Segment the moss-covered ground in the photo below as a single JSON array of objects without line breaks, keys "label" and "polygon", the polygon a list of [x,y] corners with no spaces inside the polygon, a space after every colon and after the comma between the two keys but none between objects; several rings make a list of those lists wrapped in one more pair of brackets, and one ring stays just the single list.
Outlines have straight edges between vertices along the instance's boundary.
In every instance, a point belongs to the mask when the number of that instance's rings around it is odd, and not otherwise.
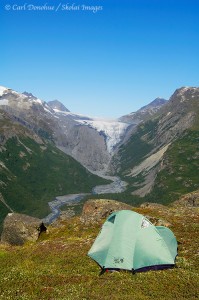
[{"label": "moss-covered ground", "polygon": [[159,207],[143,209],[139,208],[135,209],[138,212],[168,220],[172,225],[171,229],[176,236],[179,243],[179,247],[176,267],[172,269],[133,274],[125,271],[111,273],[109,272],[99,277],[100,270],[99,266],[86,255],[99,231],[102,224],[86,226],[80,223],[78,217],[61,223],[60,222],[59,227],[49,227],[47,234],[43,234],[36,243],[19,247],[0,245],[0,299],[5,300],[11,299],[22,300],[47,300],[106,299],[118,299],[151,300],[198,299],[199,295],[199,239],[198,235],[199,223],[199,216],[197,208],[188,209],[182,208],[176,208],[164,209]]}]

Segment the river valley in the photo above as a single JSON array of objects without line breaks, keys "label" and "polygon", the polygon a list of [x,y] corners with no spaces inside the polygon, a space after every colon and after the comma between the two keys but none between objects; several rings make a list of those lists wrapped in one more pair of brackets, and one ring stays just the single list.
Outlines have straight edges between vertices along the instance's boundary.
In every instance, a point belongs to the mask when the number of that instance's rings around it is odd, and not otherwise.
[{"label": "river valley", "polygon": [[108,180],[111,180],[112,182],[108,184],[104,185],[100,185],[93,188],[91,193],[71,194],[62,196],[58,196],[52,201],[48,203],[51,210],[51,213],[43,219],[44,224],[49,224],[55,221],[59,216],[61,212],[60,208],[64,205],[71,205],[76,203],[80,201],[85,197],[89,195],[100,194],[120,193],[126,190],[127,183],[123,181],[118,177],[114,176],[108,176],[100,174],[100,176]]}]

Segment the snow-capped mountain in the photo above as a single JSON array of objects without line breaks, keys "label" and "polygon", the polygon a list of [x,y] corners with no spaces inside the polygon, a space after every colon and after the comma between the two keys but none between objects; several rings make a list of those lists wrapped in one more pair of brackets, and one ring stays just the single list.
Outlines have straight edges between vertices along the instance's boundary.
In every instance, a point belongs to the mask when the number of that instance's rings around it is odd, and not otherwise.
[{"label": "snow-capped mountain", "polygon": [[90,170],[94,171],[105,170],[111,161],[112,157],[123,140],[128,139],[127,131],[129,135],[133,129],[149,115],[152,115],[164,104],[165,100],[160,98],[156,99],[147,106],[143,107],[137,112],[120,118],[115,120],[97,118],[71,113],[62,103],[57,100],[46,102],[40,99],[29,92],[19,93],[11,89],[0,87],[0,108],[4,110],[11,115],[14,120],[34,131],[37,134],[54,142],[58,148],[73,157]]},{"label": "snow-capped mountain", "polygon": [[[199,88],[181,88],[176,90],[168,102],[158,99],[136,112],[118,120],[109,120],[90,117],[72,113],[59,102],[47,103],[28,92],[20,93],[4,87],[0,87],[0,171],[1,175],[0,189],[7,203],[16,211],[23,211],[25,204],[31,213],[35,210],[39,213],[44,209],[43,204],[52,196],[70,192],[72,185],[78,193],[95,186],[99,179],[88,171],[100,176],[109,175],[119,176],[124,180],[126,189],[124,197],[132,200],[132,195],[146,197],[144,201],[152,201],[156,200],[168,203],[183,193],[190,192],[199,188],[198,178],[199,162],[198,142],[199,138]],[[109,186],[108,191],[113,192],[115,186],[121,190],[121,182],[119,178],[117,182]],[[63,151],[73,157],[74,159],[64,154]],[[102,187],[98,187],[98,194]]]},{"label": "snow-capped mountain", "polygon": [[110,119],[94,117],[85,116],[80,114],[75,114],[71,112],[61,103],[57,100],[52,101],[48,102],[48,104],[54,111],[57,117],[64,117],[73,119],[74,121],[79,123],[79,124],[87,126],[96,130],[99,134],[104,136],[107,147],[107,149],[110,154],[114,152],[113,151],[116,145],[118,145],[121,141],[127,128],[129,127],[129,123],[122,122],[116,119]]},{"label": "snow-capped mountain", "polygon": [[128,128],[130,124],[122,122],[116,119],[109,119],[93,117],[90,117],[78,114],[74,114],[68,111],[67,113],[65,110],[60,110],[54,107],[54,111],[58,117],[63,117],[70,118],[77,122],[81,125],[87,126],[94,129],[101,135],[105,138],[106,146],[107,144],[107,149],[110,154],[112,154],[114,149],[121,141],[127,128]]},{"label": "snow-capped mountain", "polygon": [[38,133],[44,137],[54,141],[57,147],[73,157],[89,169],[95,171],[106,169],[109,163],[115,148],[121,141],[129,124],[116,120],[107,120],[94,118],[72,113],[61,103],[57,100],[48,103],[27,92],[21,93],[2,87],[0,89],[0,107],[11,115],[13,119]]},{"label": "snow-capped mountain", "polygon": [[[169,177],[176,172],[176,177],[172,180],[180,183],[188,166],[181,168],[181,160],[179,160],[179,167],[172,169],[176,162],[181,155],[184,157],[183,161],[192,162],[190,172],[187,173],[187,179],[192,175],[191,180],[183,181],[183,187],[191,186],[193,188],[198,186],[198,182],[192,170],[198,168],[197,162],[198,154],[198,111],[199,88],[190,88],[184,87],[179,89],[174,92],[169,101],[159,98],[156,99],[136,112],[122,117],[117,120],[100,119],[72,113],[59,102],[55,101],[47,103],[31,94],[26,92],[22,94],[7,88],[0,87],[0,122],[4,117],[10,121],[11,125],[5,134],[6,123],[2,123],[0,134],[0,141],[3,146],[9,138],[16,137],[17,133],[16,128],[20,127],[21,132],[25,134],[27,138],[33,139],[42,145],[42,143],[48,145],[53,143],[55,146],[78,161],[88,169],[97,174],[104,174],[105,171],[112,171],[112,173],[122,175],[133,189],[137,195],[144,195],[150,192],[154,186],[161,191],[162,189],[161,181],[156,180],[158,174],[166,167],[168,172],[162,174],[164,178],[167,173]],[[171,156],[167,154],[173,146],[174,144],[174,151]],[[185,148],[189,150],[186,155],[184,154]],[[170,162],[174,154],[175,159]],[[27,168],[26,164],[23,168]]]}]

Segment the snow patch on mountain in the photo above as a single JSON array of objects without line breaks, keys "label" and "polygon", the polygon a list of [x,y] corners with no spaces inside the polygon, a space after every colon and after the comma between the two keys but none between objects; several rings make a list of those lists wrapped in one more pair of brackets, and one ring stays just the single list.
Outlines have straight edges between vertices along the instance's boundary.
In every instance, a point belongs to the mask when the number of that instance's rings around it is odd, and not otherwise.
[{"label": "snow patch on mountain", "polygon": [[44,105],[43,107],[46,112],[52,115],[54,114]]},{"label": "snow patch on mountain", "polygon": [[63,111],[59,109],[55,108],[53,108],[53,109],[55,113],[64,115],[69,116],[67,115],[75,116],[79,116],[75,114],[67,111]]},{"label": "snow patch on mountain", "polygon": [[120,142],[129,124],[117,121],[118,120],[111,120],[94,118],[93,119],[87,120],[76,120],[77,122],[82,124],[85,125],[90,126],[95,129],[100,133],[104,134],[106,138],[107,149],[109,153],[111,153],[116,145]]},{"label": "snow patch on mountain", "polygon": [[0,105],[8,105],[8,100],[6,99],[0,99]]},{"label": "snow patch on mountain", "polygon": [[42,100],[38,98],[34,99],[35,98],[31,99],[33,103],[36,103],[40,105],[44,106],[44,101],[42,101]]},{"label": "snow patch on mountain", "polygon": [[94,118],[86,116],[82,114],[79,114],[73,113],[69,111],[64,111],[54,108],[53,109],[54,111],[57,115],[70,116],[75,120],[76,119],[88,120],[92,120]]},{"label": "snow patch on mountain", "polygon": [[4,95],[2,94],[8,89],[2,86],[0,86],[0,96]]}]

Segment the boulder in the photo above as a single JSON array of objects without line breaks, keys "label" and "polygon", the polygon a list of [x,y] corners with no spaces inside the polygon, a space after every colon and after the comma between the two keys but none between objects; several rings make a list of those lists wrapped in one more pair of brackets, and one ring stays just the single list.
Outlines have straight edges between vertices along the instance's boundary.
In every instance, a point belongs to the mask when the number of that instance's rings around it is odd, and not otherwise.
[{"label": "boulder", "polygon": [[[146,202],[142,204],[141,203],[140,208],[145,209],[149,209],[153,211],[154,209],[160,211],[164,211],[164,212],[169,210],[169,208],[167,206],[157,203]],[[146,217],[152,224],[156,226],[160,226],[171,227],[172,225],[169,221],[155,217],[147,215],[146,216]]]},{"label": "boulder", "polygon": [[6,217],[3,224],[3,229],[1,237],[1,242],[6,243],[12,245],[23,245],[25,242],[30,241],[35,242],[38,238],[41,232],[46,231],[46,228],[43,223],[42,220],[24,214],[14,213],[9,213]]},{"label": "boulder", "polygon": [[171,227],[172,225],[171,223],[166,220],[155,217],[150,216],[146,215],[146,217],[152,224],[156,226],[160,226]]},{"label": "boulder", "polygon": [[169,208],[163,205],[158,203],[149,202],[145,202],[141,204],[140,207],[141,208],[157,209],[164,209],[164,210]]},{"label": "boulder", "polygon": [[199,207],[199,190],[196,190],[196,191],[186,194],[180,197],[180,199],[174,202],[173,205],[174,206],[180,206],[192,208],[190,207]]},{"label": "boulder", "polygon": [[82,213],[81,218],[81,222],[86,223],[95,223],[101,221],[101,220],[106,218],[112,213],[116,211],[123,210],[132,210],[133,207],[127,204],[119,202],[114,200],[99,199],[97,200],[89,200],[84,204]]},{"label": "boulder", "polygon": [[[105,219],[112,213],[116,211],[123,210],[133,210],[133,207],[127,204],[113,200],[110,200],[100,199],[98,200],[89,200],[84,204],[82,213],[81,218],[80,217],[81,222],[88,224],[93,223],[91,224],[97,223],[104,219]],[[168,227],[172,226],[172,224],[166,220],[161,219],[159,218],[146,215],[146,217],[153,225],[158,226],[163,226]],[[151,209],[153,207],[158,207],[165,208],[165,206],[154,203],[152,205],[150,204]],[[144,208],[149,207],[146,205],[144,205]]]}]

